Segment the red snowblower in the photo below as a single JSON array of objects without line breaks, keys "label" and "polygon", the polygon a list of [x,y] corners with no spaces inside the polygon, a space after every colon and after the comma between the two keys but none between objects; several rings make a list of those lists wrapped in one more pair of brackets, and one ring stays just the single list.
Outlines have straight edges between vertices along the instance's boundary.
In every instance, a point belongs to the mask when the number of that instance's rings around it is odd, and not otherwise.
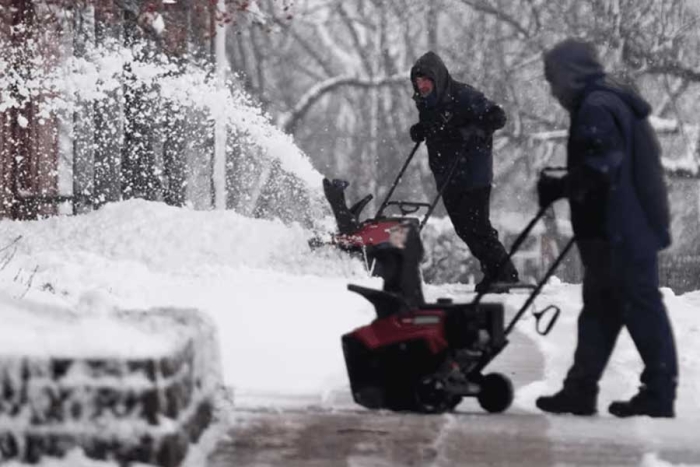
[{"label": "red snowblower", "polygon": [[[417,225],[412,222],[401,225],[376,257],[377,263],[391,265],[385,269],[383,290],[377,290],[349,284],[348,289],[361,295],[374,305],[377,317],[373,322],[342,336],[342,345],[352,393],[355,402],[367,408],[426,413],[440,413],[454,409],[465,397],[476,397],[481,407],[489,413],[503,412],[511,405],[514,395],[512,383],[505,375],[498,373],[483,373],[487,366],[508,345],[508,338],[518,320],[523,316],[573,245],[573,239],[564,247],[538,284],[527,287],[533,290],[507,326],[503,303],[482,303],[485,292],[478,293],[470,303],[454,303],[450,298],[440,298],[434,303],[426,303],[423,298],[419,268],[423,252]],[[551,305],[540,311],[533,310],[537,332],[546,336],[559,318],[560,308]],[[510,259],[547,209],[543,207],[514,242],[509,253]]]},{"label": "red snowblower", "polygon": [[[382,250],[393,247],[392,239],[404,226],[413,225],[419,232],[423,228],[436,206],[445,188],[455,173],[459,160],[456,160],[451,168],[445,183],[431,202],[400,201],[390,200],[421,143],[419,141],[413,148],[375,215],[363,221],[359,220],[361,212],[374,197],[371,193],[348,208],[344,190],[349,186],[349,182],[341,179],[323,179],[324,193],[330,205],[337,223],[338,231],[331,236],[330,245],[363,258],[370,271],[376,276],[385,277],[391,274],[381,268],[391,267],[375,260]],[[422,219],[410,216],[422,208],[427,210]],[[392,207],[398,208],[400,215],[387,215],[386,211]],[[325,244],[316,238],[310,241],[311,247],[318,247]]]}]

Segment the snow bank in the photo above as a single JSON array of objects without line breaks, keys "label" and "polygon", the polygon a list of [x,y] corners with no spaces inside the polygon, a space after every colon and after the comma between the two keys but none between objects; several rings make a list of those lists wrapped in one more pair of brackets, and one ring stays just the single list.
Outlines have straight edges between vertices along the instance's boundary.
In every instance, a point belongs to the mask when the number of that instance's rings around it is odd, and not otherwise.
[{"label": "snow bank", "polygon": [[[116,262],[114,266],[143,273],[147,271],[185,275],[200,275],[223,267],[238,268],[242,267],[297,274],[312,274],[323,276],[329,273],[344,275],[346,267],[357,273],[361,270],[360,265],[333,253],[311,255],[308,243],[311,234],[297,224],[288,226],[277,220],[259,220],[247,218],[232,211],[198,211],[167,206],[161,203],[137,200],[110,204],[88,215],[71,217],[56,217],[34,222],[0,221],[0,248],[20,236],[15,253],[29,261],[26,267],[31,268],[31,260],[38,259],[38,277],[56,277],[59,270],[68,268],[66,262],[86,266],[93,263]],[[72,271],[62,271],[70,275]]]},{"label": "snow bank", "polygon": [[0,248],[13,244],[3,253],[11,257],[6,268],[0,271],[0,290],[15,296],[74,309],[88,295],[96,296],[118,308],[193,307],[203,311],[213,318],[221,337],[224,378],[239,393],[252,390],[270,392],[278,391],[282,383],[289,392],[314,392],[330,380],[343,381],[345,374],[339,342],[342,333],[367,321],[373,315],[363,299],[346,291],[348,281],[380,286],[379,280],[368,278],[361,262],[334,251],[311,251],[307,241],[313,235],[297,225],[287,226],[278,221],[252,220],[230,211],[198,211],[169,207],[159,203],[135,200],[106,206],[98,211],[79,217],[60,217],[32,222],[0,221]]}]

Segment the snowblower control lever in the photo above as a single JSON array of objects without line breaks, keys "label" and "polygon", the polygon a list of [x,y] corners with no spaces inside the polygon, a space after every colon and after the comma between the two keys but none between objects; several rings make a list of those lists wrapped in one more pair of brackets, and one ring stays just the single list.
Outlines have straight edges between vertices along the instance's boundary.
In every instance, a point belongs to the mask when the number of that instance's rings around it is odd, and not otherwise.
[{"label": "snowblower control lever", "polygon": [[[538,333],[543,336],[547,336],[554,326],[559,317],[561,310],[558,306],[554,305],[550,305],[540,311],[533,311],[533,315],[536,319],[536,323],[535,328]],[[540,325],[542,318],[551,310],[553,310],[552,316],[549,321],[544,328]]]},{"label": "snowblower control lever", "polygon": [[380,207],[375,216],[375,218],[380,218],[382,215],[385,208],[391,203],[389,201],[402,177],[411,161],[420,146],[421,142],[417,142],[414,146],[412,150],[401,169],[394,182],[388,192]]},{"label": "snowblower control lever", "polygon": [[386,206],[397,206],[403,215],[415,213],[417,211],[422,207],[430,208],[432,204],[423,202],[399,201],[389,201]]}]

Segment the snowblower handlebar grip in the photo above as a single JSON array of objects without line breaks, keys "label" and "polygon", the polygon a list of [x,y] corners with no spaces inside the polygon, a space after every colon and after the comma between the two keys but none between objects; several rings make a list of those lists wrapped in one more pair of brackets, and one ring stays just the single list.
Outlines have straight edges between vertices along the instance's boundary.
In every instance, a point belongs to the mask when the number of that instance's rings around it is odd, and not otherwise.
[{"label": "snowblower handlebar grip", "polygon": [[[538,333],[543,336],[547,336],[554,326],[559,317],[561,310],[558,306],[554,305],[550,305],[538,312],[532,312],[536,320],[535,328]],[[541,324],[542,320],[550,311],[550,309],[554,311],[548,323],[542,328]]]}]

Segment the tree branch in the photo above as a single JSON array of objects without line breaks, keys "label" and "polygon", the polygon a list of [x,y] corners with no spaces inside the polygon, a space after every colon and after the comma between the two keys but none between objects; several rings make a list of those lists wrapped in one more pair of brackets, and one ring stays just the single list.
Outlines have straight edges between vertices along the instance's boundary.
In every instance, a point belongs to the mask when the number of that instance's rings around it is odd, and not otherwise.
[{"label": "tree branch", "polygon": [[695,69],[686,67],[677,62],[668,62],[663,64],[649,66],[643,70],[646,74],[659,74],[676,76],[685,80],[695,82],[700,82],[700,69]]},{"label": "tree branch", "polygon": [[460,0],[465,4],[477,11],[494,16],[499,20],[505,22],[526,38],[530,38],[531,36],[528,30],[512,17],[508,14],[483,1],[475,0]]},{"label": "tree branch", "polygon": [[313,105],[326,94],[342,86],[348,86],[368,89],[377,87],[404,84],[408,83],[408,72],[404,72],[393,75],[369,79],[348,75],[343,75],[328,79],[313,86],[302,96],[292,110],[281,117],[279,125],[288,133],[294,133],[296,127],[299,122]]}]

